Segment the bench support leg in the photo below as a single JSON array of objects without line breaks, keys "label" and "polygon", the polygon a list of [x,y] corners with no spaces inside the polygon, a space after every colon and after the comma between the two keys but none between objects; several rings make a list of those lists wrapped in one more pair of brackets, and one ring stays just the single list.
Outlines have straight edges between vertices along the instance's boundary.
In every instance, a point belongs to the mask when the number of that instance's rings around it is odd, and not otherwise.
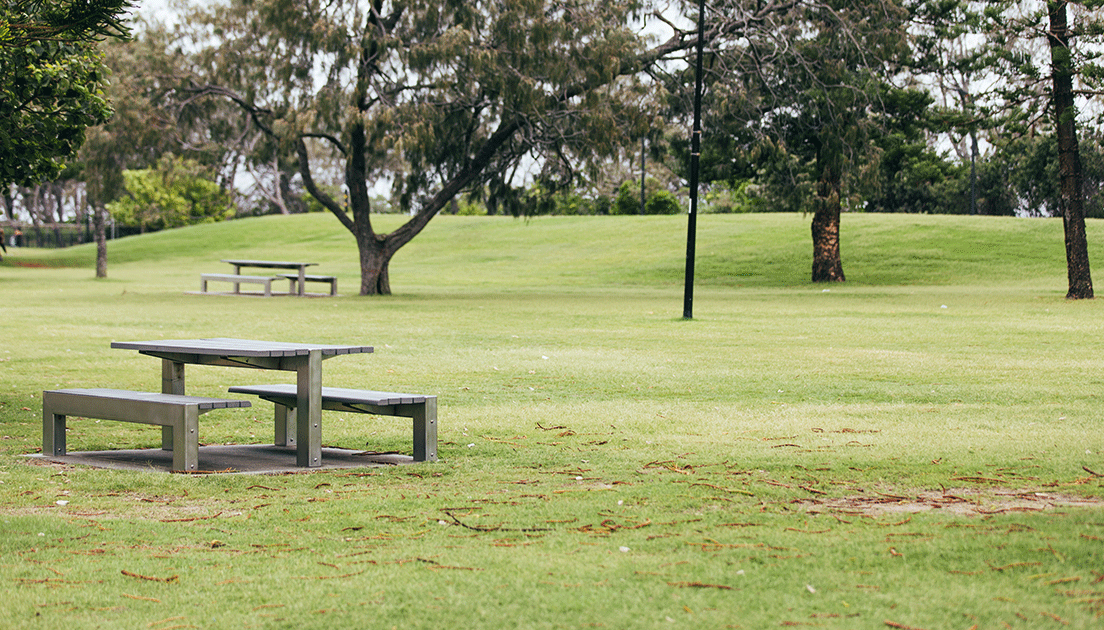
[{"label": "bench support leg", "polygon": [[44,405],[43,416],[43,446],[42,451],[43,455],[62,456],[66,454],[66,415],[53,414],[52,410]]},{"label": "bench support leg", "polygon": [[297,369],[297,397],[295,414],[297,465],[301,467],[321,467],[321,414],[322,410],[321,381],[321,350],[311,350],[309,354],[303,358]]},{"label": "bench support leg", "polygon": [[437,461],[437,401],[435,396],[427,398],[423,404],[413,405],[414,409],[412,414],[413,422],[413,460],[418,461]]},{"label": "bench support leg", "polygon": [[280,404],[275,404],[275,437],[274,444],[280,446],[296,446],[296,441],[297,426],[296,419],[296,410]]},{"label": "bench support leg", "polygon": [[[176,363],[170,360],[162,359],[162,393],[177,395],[185,395],[185,365],[182,363]],[[168,426],[162,426],[162,450],[174,450],[174,438],[172,428]]]},{"label": "bench support leg", "polygon": [[181,408],[181,416],[178,426],[181,430],[176,430],[172,427],[164,427],[165,431],[169,432],[171,436],[173,457],[173,471],[193,472],[198,470],[198,422],[199,412],[197,407]]}]

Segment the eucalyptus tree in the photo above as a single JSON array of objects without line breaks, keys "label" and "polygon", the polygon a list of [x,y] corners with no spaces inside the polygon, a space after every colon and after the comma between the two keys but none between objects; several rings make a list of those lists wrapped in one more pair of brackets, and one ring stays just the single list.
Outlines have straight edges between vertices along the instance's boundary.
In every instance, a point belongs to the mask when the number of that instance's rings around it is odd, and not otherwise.
[{"label": "eucalyptus tree", "polygon": [[125,194],[124,170],[142,169],[154,164],[164,151],[179,146],[175,136],[177,124],[158,103],[162,91],[157,84],[161,77],[172,75],[172,59],[164,54],[164,46],[147,32],[132,41],[109,40],[101,43],[100,48],[105,58],[105,65],[113,70],[113,79],[107,87],[106,95],[115,105],[112,117],[104,123],[88,130],[88,136],[78,155],[86,188],[87,200],[92,209],[94,235],[97,245],[96,277],[107,277],[107,255],[106,228],[109,216],[106,205]]},{"label": "eucalyptus tree", "polygon": [[[203,97],[218,97],[237,103],[255,126],[298,157],[298,170],[306,189],[352,233],[359,248],[362,294],[390,293],[389,263],[458,193],[484,188],[500,199],[520,199],[514,188],[526,174],[551,191],[586,173],[579,165],[617,153],[645,127],[638,106],[646,87],[640,73],[694,43],[693,31],[678,31],[659,44],[638,33],[631,22],[649,8],[634,0],[594,3],[577,0],[327,0],[230,0],[227,4],[196,12],[179,23],[191,38],[184,46],[197,51],[191,75],[176,96],[193,104]],[[388,185],[411,219],[391,233],[378,233],[372,224],[370,195],[381,185]],[[311,139],[341,157],[345,199],[336,198],[315,181],[318,149],[311,149]],[[749,24],[736,18],[710,25],[709,39],[738,36]],[[764,15],[787,3],[771,1],[760,6]]]}]

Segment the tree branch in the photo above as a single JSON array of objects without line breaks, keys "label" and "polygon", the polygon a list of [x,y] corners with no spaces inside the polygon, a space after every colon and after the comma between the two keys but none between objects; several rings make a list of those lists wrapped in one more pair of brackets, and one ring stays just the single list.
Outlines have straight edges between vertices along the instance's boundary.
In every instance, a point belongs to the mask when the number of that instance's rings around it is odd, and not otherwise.
[{"label": "tree branch", "polygon": [[354,228],[354,222],[346,213],[344,208],[331,197],[319,188],[314,181],[310,171],[309,157],[306,145],[303,138],[299,138],[296,147],[299,165],[299,171],[308,192],[333,213],[346,228],[353,232]]}]

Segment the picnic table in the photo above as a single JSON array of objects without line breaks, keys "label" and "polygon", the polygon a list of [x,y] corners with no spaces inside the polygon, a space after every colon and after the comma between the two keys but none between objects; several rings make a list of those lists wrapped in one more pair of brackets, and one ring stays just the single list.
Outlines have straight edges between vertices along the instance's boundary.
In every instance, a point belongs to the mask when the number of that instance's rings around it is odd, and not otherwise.
[{"label": "picnic table", "polygon": [[297,294],[301,296],[304,294],[304,288],[306,280],[306,267],[317,265],[317,263],[284,261],[248,260],[236,259],[224,259],[220,261],[233,265],[235,270],[234,275],[240,276],[242,268],[294,269],[297,269],[298,278],[297,285]]},{"label": "picnic table", "polygon": [[[321,467],[322,361],[336,356],[373,352],[373,348],[368,346],[291,343],[220,338],[111,342],[111,348],[133,350],[162,360],[162,394],[185,395],[185,364],[191,364],[287,371],[296,372],[296,451],[297,465],[301,467]],[[163,441],[170,438],[165,434]]]}]

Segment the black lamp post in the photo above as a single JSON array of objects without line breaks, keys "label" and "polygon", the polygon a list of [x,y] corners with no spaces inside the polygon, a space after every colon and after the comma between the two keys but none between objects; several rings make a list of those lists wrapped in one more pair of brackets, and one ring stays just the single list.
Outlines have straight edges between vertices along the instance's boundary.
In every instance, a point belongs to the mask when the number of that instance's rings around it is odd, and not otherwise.
[{"label": "black lamp post", "polygon": [[692,319],[695,250],[696,246],[696,223],[698,199],[700,153],[701,147],[701,105],[703,85],[704,9],[704,0],[699,0],[698,30],[693,129],[691,139],[690,194],[690,207],[689,211],[685,275],[684,306],[683,319]]}]

